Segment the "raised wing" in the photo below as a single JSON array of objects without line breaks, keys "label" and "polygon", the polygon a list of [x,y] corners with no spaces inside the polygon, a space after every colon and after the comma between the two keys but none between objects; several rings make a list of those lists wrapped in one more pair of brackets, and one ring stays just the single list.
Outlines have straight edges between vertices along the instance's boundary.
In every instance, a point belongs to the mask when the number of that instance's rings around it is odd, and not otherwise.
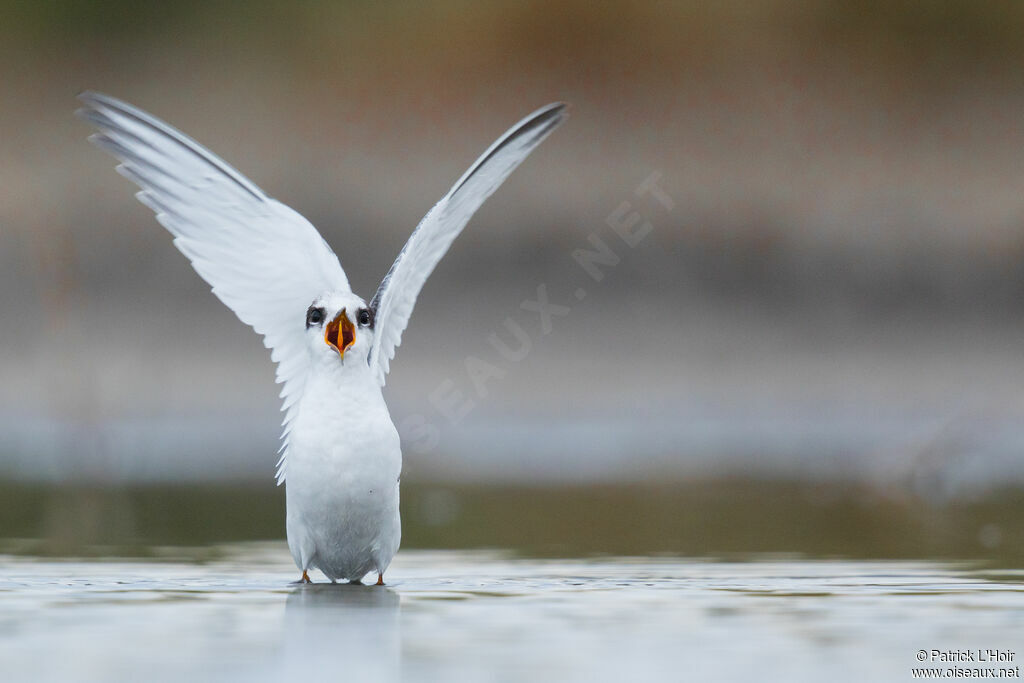
[{"label": "raised wing", "polygon": [[284,385],[280,394],[285,412],[282,457],[278,464],[278,483],[284,480],[289,428],[306,381],[309,362],[304,342],[304,316],[309,303],[324,291],[349,290],[349,283],[337,258],[314,227],[297,212],[265,195],[258,187],[212,153],[168,125],[126,103],[98,93],[86,92],[78,97],[86,106],[77,113],[100,130],[89,139],[119,160],[118,172],[142,188],[136,198],[156,212],[156,219],[174,235],[174,245],[189,258],[195,270],[212,286],[212,292],[260,335],[277,366],[276,380]]},{"label": "raised wing", "polygon": [[374,310],[375,329],[374,342],[368,360],[380,384],[384,385],[390,362],[400,342],[417,298],[426,280],[475,212],[512,172],[565,118],[565,104],[555,103],[541,108],[518,123],[490,146],[422,220],[410,237],[379,287],[369,306]]}]

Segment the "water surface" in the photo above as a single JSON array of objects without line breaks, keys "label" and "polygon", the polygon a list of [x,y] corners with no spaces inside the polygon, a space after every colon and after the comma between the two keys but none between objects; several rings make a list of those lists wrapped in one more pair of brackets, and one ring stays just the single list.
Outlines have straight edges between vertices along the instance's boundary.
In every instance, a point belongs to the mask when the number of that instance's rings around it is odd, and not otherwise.
[{"label": "water surface", "polygon": [[521,559],[490,552],[402,551],[388,573],[389,586],[293,585],[296,573],[283,542],[238,544],[198,550],[153,549],[163,559],[83,561],[0,555],[0,656],[7,680],[163,681],[168,680],[424,680],[749,680],[910,680],[918,650],[1000,648],[1017,654],[1024,642],[1024,572],[986,569],[967,563],[912,561],[837,561],[761,556],[741,561],[647,557],[617,557],[570,560]]}]

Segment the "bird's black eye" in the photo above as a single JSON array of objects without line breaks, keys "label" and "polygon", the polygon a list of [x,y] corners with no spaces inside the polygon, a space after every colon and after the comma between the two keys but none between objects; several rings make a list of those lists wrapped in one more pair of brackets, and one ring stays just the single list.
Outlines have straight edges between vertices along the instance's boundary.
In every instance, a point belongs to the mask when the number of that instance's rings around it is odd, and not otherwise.
[{"label": "bird's black eye", "polygon": [[370,324],[371,320],[371,315],[368,309],[360,309],[357,314],[357,321],[360,326],[366,326]]},{"label": "bird's black eye", "polygon": [[307,330],[312,325],[320,324],[324,318],[324,309],[320,307],[310,307],[307,312],[306,323]]}]

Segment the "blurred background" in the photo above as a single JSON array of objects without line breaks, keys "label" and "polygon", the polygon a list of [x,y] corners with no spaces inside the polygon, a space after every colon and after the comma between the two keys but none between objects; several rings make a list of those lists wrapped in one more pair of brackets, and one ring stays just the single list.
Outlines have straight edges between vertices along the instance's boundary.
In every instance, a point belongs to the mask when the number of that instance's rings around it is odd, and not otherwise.
[{"label": "blurred background", "polygon": [[[571,118],[489,200],[430,278],[394,362],[385,393],[405,443],[405,547],[500,547],[536,554],[785,552],[863,557],[973,557],[1018,564],[1024,557],[1024,228],[1024,6],[1008,1],[929,0],[653,2],[250,2],[135,2],[0,2],[0,533],[9,549],[56,553],[145,552],[144,546],[284,537],[283,492],[272,481],[281,418],[272,366],[259,340],[212,296],[107,157],[84,141],[90,130],[73,116],[78,91],[98,89],[146,109],[203,143],[316,225],[338,254],[356,291],[368,299],[419,219],[485,148],[513,122],[550,100],[570,102]],[[597,239],[616,253],[597,282],[578,261]],[[528,305],[541,286],[559,310],[548,333]],[[632,217],[652,227],[631,247],[610,226]],[[518,361],[499,354],[490,337],[521,347],[515,328],[529,339]]]}]

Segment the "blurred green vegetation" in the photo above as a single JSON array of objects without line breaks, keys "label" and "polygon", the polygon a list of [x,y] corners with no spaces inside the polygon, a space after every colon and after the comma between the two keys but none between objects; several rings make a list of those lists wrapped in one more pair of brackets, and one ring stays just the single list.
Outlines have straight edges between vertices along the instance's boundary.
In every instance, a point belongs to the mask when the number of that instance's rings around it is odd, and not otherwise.
[{"label": "blurred green vegetation", "polygon": [[[738,558],[751,554],[790,553],[814,558],[969,559],[1000,567],[1024,567],[1024,489],[1006,489],[979,498],[938,505],[912,497],[885,495],[855,486],[728,479],[689,482],[660,486],[525,486],[403,484],[403,548],[438,549],[499,549],[525,556],[550,557],[675,555]],[[133,486],[125,488],[53,487],[7,483],[0,485],[0,540],[0,552],[58,556],[154,556],[160,546],[209,546],[226,542],[284,539],[284,491],[272,486]]]},{"label": "blurred green vegetation", "polygon": [[764,0],[760,2],[679,0],[642,3],[569,1],[558,3],[500,1],[480,4],[457,0],[416,3],[399,0],[371,3],[302,0],[288,3],[260,0],[246,3],[188,0],[165,3],[140,3],[127,0],[42,0],[38,2],[0,0],[3,21],[0,36],[45,50],[72,47],[78,40],[115,49],[134,46],[162,36],[177,44],[194,38],[251,41],[265,51],[302,54],[316,62],[363,50],[371,41],[377,45],[376,57],[387,62],[392,51],[416,52],[428,60],[486,62],[515,55],[515,62],[576,69],[583,78],[595,75],[587,64],[614,68],[614,59],[632,56],[622,67],[647,61],[664,75],[679,71],[687,63],[713,62],[725,54],[742,55],[758,42],[789,43],[798,47],[801,59],[838,51],[873,61],[872,53],[888,63],[953,70],[984,60],[1024,57],[1024,4],[1007,0],[980,3],[967,0]]}]

